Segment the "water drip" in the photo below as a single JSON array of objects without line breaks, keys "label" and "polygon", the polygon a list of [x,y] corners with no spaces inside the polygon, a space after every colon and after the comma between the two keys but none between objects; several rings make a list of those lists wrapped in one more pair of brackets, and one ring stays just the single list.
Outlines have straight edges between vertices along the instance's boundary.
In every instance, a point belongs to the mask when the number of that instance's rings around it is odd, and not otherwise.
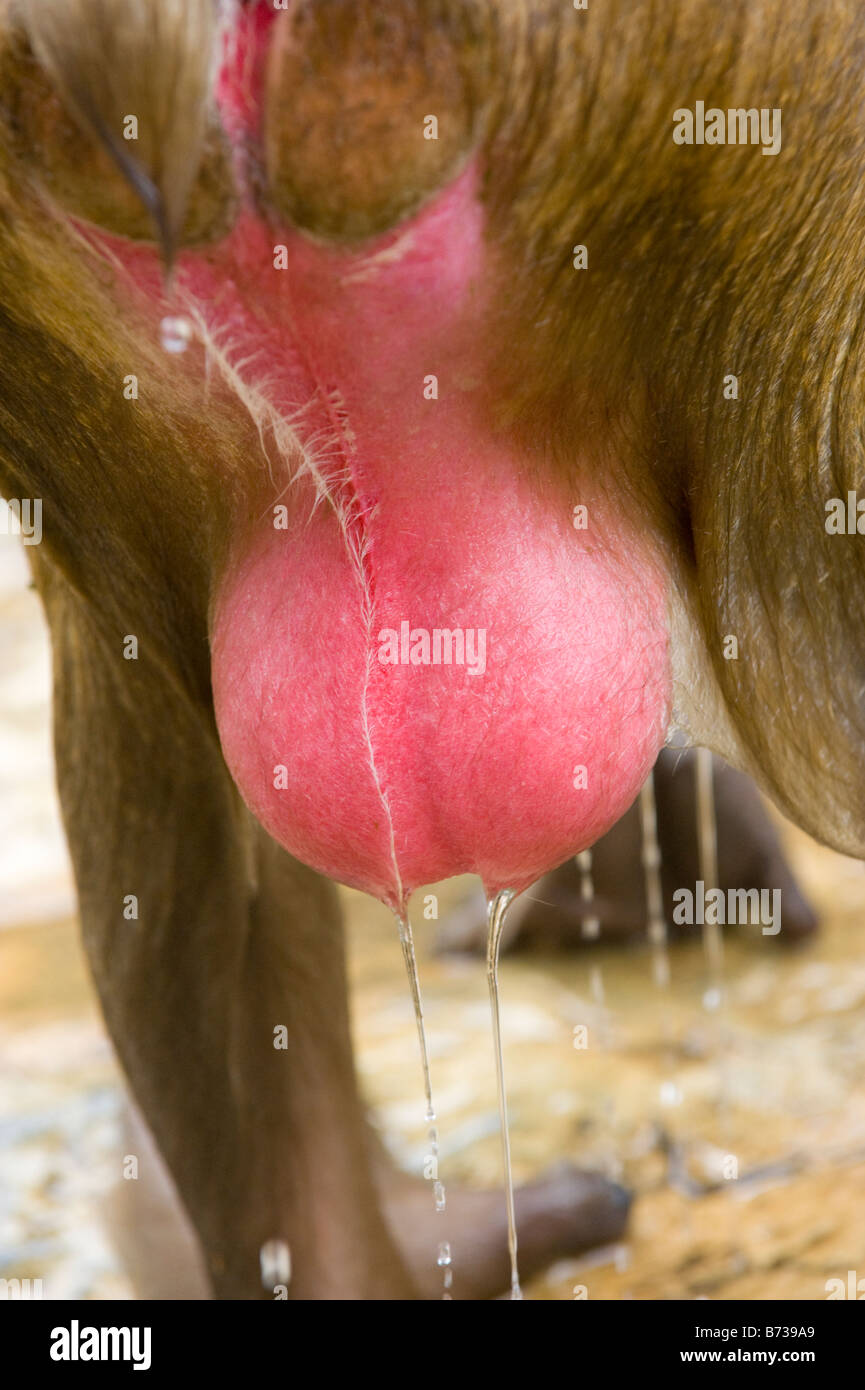
[{"label": "water drip", "polygon": [[265,1290],[272,1290],[276,1285],[288,1286],[291,1276],[291,1256],[288,1244],[280,1239],[270,1239],[261,1246],[259,1251],[261,1282]]},{"label": "water drip", "polygon": [[508,1242],[511,1271],[511,1300],[521,1300],[523,1296],[519,1281],[517,1258],[517,1240],[507,1104],[504,1078],[498,974],[500,943],[508,908],[514,897],[513,890],[505,889],[488,900],[487,909],[488,934],[487,949],[487,968],[490,996],[497,1079],[499,1114],[503,1159],[508,1228]]},{"label": "water drip", "polygon": [[[699,872],[706,894],[718,887],[718,868],[717,833],[714,798],[712,754],[709,749],[699,748],[696,752],[697,831]],[[705,923],[703,927],[703,943],[707,961],[709,978],[708,993],[723,996],[723,942],[722,929],[718,923]]]},{"label": "water drip", "polygon": [[164,350],[173,355],[178,355],[186,352],[193,339],[194,333],[192,324],[187,318],[180,316],[167,316],[162,319],[160,325],[160,341]]},{"label": "water drip", "polygon": [[647,912],[647,932],[651,950],[654,982],[659,989],[668,989],[670,984],[670,966],[667,942],[667,926],[664,915],[662,876],[662,860],[658,833],[656,801],[654,783],[654,772],[651,772],[640,792],[640,813],[642,837],[642,862],[644,871]]},{"label": "water drip", "polygon": [[[428,1049],[413,935],[408,917],[397,915],[397,922],[414,1010],[422,1066],[425,1101],[425,1121],[429,1127],[427,1137],[432,1158],[437,1158],[439,1150],[439,1135],[435,1122],[437,1117],[432,1094]],[[445,1185],[436,1177],[433,1186],[434,1205],[437,1212],[444,1212],[446,1205]]]},{"label": "water drip", "polygon": [[[592,857],[591,850],[586,849],[576,856],[576,863],[580,871],[581,879],[581,897],[585,908],[594,902],[594,887],[592,871]],[[598,917],[593,915],[589,916],[584,915],[581,924],[581,934],[584,939],[591,940],[597,939],[600,933],[600,921]]]}]

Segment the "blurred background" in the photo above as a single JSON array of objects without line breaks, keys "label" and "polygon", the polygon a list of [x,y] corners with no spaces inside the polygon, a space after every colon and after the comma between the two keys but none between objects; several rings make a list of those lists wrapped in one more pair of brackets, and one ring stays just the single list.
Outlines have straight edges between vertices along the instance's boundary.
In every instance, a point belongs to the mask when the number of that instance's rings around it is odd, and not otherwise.
[{"label": "blurred background", "polygon": [[[598,942],[569,951],[508,955],[500,967],[514,1174],[522,1181],[565,1159],[605,1171],[637,1193],[627,1242],[557,1266],[525,1289],[527,1298],[571,1299],[580,1284],[592,1299],[826,1299],[827,1281],[865,1275],[865,866],[827,851],[790,827],[783,827],[785,844],[802,886],[821,915],[821,931],[794,950],[754,933],[727,934],[724,1006],[706,1009],[707,971],[699,934],[672,947],[670,989],[654,986],[647,944]],[[122,1175],[121,1082],[78,942],[73,888],[54,791],[49,721],[50,661],[46,632],[19,540],[0,529],[0,1278],[42,1279],[44,1298],[125,1299],[134,1294],[101,1223],[101,1201]],[[436,888],[439,922],[424,919],[421,894],[413,911],[439,1124],[443,1182],[500,1185],[501,1163],[486,978],[482,959],[434,954],[436,927],[474,885],[457,880]],[[355,1036],[362,1081],[376,1122],[398,1162],[421,1173],[427,1129],[413,1015],[395,926],[382,906],[346,890]],[[578,1028],[589,1028],[590,1047],[573,1046]]]}]

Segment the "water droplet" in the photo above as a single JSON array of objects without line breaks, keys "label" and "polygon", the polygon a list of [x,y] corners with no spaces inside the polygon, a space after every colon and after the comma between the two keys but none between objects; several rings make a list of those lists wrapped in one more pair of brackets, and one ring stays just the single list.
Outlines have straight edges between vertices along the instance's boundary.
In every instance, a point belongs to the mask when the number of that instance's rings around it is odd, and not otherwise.
[{"label": "water droplet", "polygon": [[673,1107],[681,1104],[683,1098],[681,1090],[675,1082],[671,1081],[666,1081],[661,1084],[660,1091],[660,1100],[663,1105]]},{"label": "water droplet", "polygon": [[186,352],[194,336],[193,327],[189,319],[179,316],[168,316],[162,319],[160,326],[160,340],[163,348],[166,352],[177,355]]},{"label": "water droplet", "polygon": [[432,1156],[437,1156],[439,1151],[438,1134],[437,1128],[431,1127],[428,1133],[428,1142]]},{"label": "water droplet", "polygon": [[[591,850],[584,850],[576,855],[576,863],[580,871],[581,879],[581,896],[584,907],[588,907],[594,902],[594,889],[592,869],[592,855]],[[584,939],[597,939],[600,934],[600,920],[594,916],[585,916],[581,923],[581,934]]]},{"label": "water droplet", "polygon": [[442,1242],[438,1248],[437,1263],[439,1267],[449,1267],[452,1263],[451,1250],[449,1242]]},{"label": "water droplet", "polygon": [[603,1007],[605,1002],[605,994],[603,980],[603,974],[600,966],[595,966],[591,968],[589,976],[590,984],[590,991],[593,999],[599,1006]]},{"label": "water droplet", "polygon": [[276,1284],[288,1285],[291,1277],[291,1259],[289,1247],[285,1241],[278,1239],[271,1239],[261,1246],[259,1254],[262,1286],[266,1289],[272,1289]]},{"label": "water droplet", "polygon": [[425,1115],[425,1119],[428,1124],[433,1123],[436,1119],[436,1113],[431,1103],[427,1107]]},{"label": "water droplet", "polygon": [[435,1204],[435,1208],[437,1212],[444,1212],[446,1205],[446,1196],[444,1184],[439,1180],[434,1183],[433,1191]]},{"label": "water droplet", "polygon": [[653,961],[652,969],[654,983],[658,989],[667,989],[670,983],[670,975],[669,962],[666,957],[657,956]]}]

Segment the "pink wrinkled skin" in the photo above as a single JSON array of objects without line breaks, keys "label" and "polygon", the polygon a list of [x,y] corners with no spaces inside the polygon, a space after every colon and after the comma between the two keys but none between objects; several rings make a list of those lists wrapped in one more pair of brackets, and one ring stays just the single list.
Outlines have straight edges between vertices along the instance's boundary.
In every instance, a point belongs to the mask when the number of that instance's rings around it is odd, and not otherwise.
[{"label": "pink wrinkled skin", "polygon": [[[523,889],[550,868],[599,837],[630,805],[664,741],[668,715],[669,677],[663,580],[644,549],[600,496],[542,493],[526,480],[524,463],[475,419],[471,323],[486,297],[482,216],[470,170],[411,225],[382,243],[400,250],[369,268],[367,256],[321,248],[288,234],[289,269],[248,276],[244,297],[248,359],[256,343],[270,365],[270,391],[284,409],[316,394],[330,403],[320,427],[329,469],[346,469],[344,522],[327,503],[313,510],[313,486],[304,478],[290,488],[288,530],[276,530],[269,515],[224,577],[213,624],[213,674],[218,726],[228,764],[250,808],[275,838],[299,859],[398,908],[416,886],[470,870],[490,889]],[[383,663],[381,633],[411,628],[485,631],[486,667]],[[244,225],[225,254],[234,262],[262,264],[271,247]],[[574,503],[589,504],[589,531],[573,529]],[[424,399],[423,385],[429,373],[438,375],[439,399]],[[585,787],[575,786],[575,769],[585,767]]]}]

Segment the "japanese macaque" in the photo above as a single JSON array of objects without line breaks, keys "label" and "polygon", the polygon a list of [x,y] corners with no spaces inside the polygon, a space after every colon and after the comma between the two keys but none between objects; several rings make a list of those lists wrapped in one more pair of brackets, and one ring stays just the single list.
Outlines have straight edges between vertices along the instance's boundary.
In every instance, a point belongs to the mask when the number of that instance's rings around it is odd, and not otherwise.
[{"label": "japanese macaque", "polygon": [[[336,880],[365,889],[399,912],[415,887],[464,871],[517,893],[601,836],[625,813],[669,738],[710,746],[748,774],[802,827],[846,853],[865,855],[862,540],[826,525],[828,502],[865,490],[862,441],[865,13],[847,0],[587,0],[293,0],[0,0],[0,491],[41,502],[42,541],[28,550],[53,637],[58,778],[91,967],[129,1085],[178,1188],[216,1296],[263,1298],[258,1252],[271,1239],[291,1245],[293,1298],[407,1298],[441,1294],[425,1224],[429,1186],[394,1175],[368,1136],[351,1060]],[[522,1271],[620,1231],[628,1201],[617,1188],[571,1170],[518,1196]],[[500,1194],[448,1193],[465,1238],[454,1296],[491,1296],[508,1281]]]}]

